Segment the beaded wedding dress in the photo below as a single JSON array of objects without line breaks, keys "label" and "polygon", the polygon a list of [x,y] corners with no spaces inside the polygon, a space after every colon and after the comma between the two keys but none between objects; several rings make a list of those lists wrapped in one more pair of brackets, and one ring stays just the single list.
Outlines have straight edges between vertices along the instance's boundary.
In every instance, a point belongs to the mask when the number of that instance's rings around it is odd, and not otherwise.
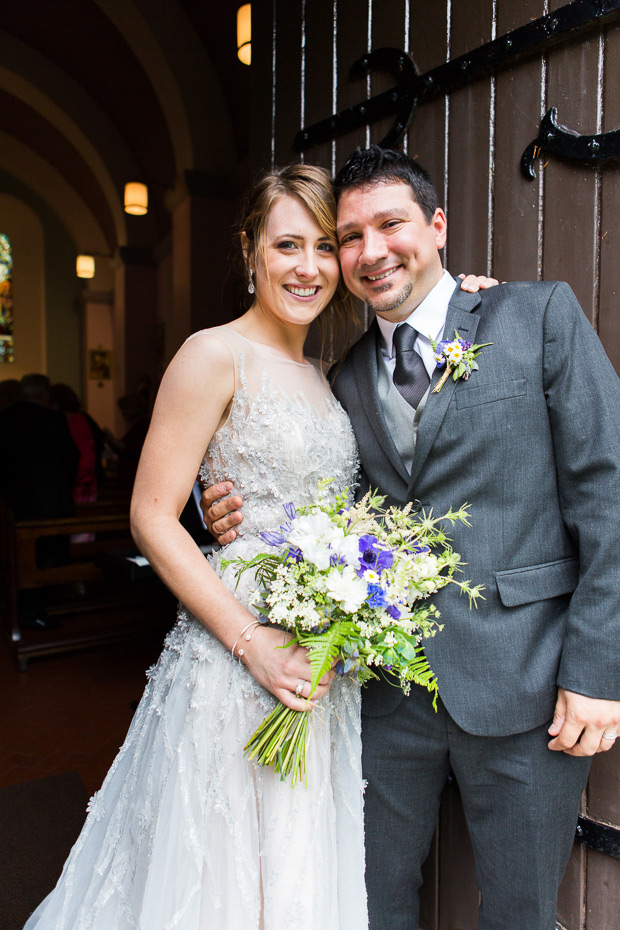
[{"label": "beaded wedding dress", "polygon": [[[91,799],[87,820],[56,887],[27,922],[25,930],[364,930],[367,926],[364,880],[359,687],[347,678],[337,678],[314,712],[308,757],[308,785],[292,788],[270,769],[258,768],[243,757],[243,745],[276,702],[202,624],[182,607],[156,666],[147,673],[149,680],[126,739],[99,792]],[[319,477],[333,477],[336,489],[354,483],[358,459],[351,427],[316,366],[291,362],[266,346],[251,342],[225,326],[191,337],[223,339],[235,359],[236,389],[229,417],[210,442],[201,471],[206,484],[231,479],[244,500],[243,535],[225,549],[226,558],[252,556],[266,547],[257,534],[285,522],[284,503],[308,504],[315,499]],[[244,574],[235,593],[247,606],[254,586],[250,571]],[[236,589],[233,569],[219,570],[217,556],[212,563],[230,589]]]}]

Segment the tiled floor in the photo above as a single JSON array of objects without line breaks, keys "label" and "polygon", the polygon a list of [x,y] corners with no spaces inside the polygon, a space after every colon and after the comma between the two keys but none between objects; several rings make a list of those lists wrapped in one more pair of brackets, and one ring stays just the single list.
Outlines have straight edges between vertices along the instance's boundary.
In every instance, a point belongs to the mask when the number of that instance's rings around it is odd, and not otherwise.
[{"label": "tiled floor", "polygon": [[0,788],[77,769],[89,794],[97,790],[125,735],[133,714],[131,704],[140,698],[145,684],[144,672],[156,660],[161,648],[161,641],[144,641],[31,660],[27,672],[16,671],[5,644],[0,643]]}]

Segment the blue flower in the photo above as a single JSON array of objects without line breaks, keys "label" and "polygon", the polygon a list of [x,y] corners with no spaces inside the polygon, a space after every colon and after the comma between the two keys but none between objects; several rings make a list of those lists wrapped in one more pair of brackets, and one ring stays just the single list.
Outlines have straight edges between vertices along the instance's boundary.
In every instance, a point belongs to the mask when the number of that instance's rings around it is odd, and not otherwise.
[{"label": "blue flower", "polygon": [[401,611],[394,605],[390,605],[386,607],[386,611],[394,620],[398,620],[401,616]]},{"label": "blue flower", "polygon": [[387,599],[384,591],[379,585],[373,584],[368,584],[368,594],[369,594],[367,602],[369,606],[373,608],[377,607],[381,608],[387,606]]},{"label": "blue flower", "polygon": [[359,655],[359,651],[356,647],[354,650],[348,650],[350,654],[347,658],[343,659],[344,658],[339,659],[333,667],[336,674],[341,675],[347,674],[352,671],[357,671],[360,667],[362,663]]},{"label": "blue flower", "polygon": [[296,515],[296,510],[293,502],[289,502],[283,505],[283,508],[289,520],[295,519]]}]

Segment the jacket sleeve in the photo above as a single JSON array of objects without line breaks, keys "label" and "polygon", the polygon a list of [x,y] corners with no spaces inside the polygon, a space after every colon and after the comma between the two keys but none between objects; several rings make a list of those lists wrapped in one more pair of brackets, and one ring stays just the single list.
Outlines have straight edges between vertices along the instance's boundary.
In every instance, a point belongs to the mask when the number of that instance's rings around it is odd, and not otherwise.
[{"label": "jacket sleeve", "polygon": [[620,698],[620,487],[620,382],[600,342],[568,285],[559,282],[551,293],[544,316],[544,384],[554,446],[562,517],[577,546],[579,559],[579,581],[570,602],[564,643],[557,680],[560,687],[589,696],[616,700]]}]

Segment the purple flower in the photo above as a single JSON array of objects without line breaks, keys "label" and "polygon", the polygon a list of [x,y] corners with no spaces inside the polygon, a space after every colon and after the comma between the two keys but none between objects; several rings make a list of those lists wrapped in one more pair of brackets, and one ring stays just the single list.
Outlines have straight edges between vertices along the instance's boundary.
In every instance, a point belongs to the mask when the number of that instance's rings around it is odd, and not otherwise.
[{"label": "purple flower", "polygon": [[296,512],[295,507],[293,502],[289,502],[283,505],[283,508],[289,520],[293,520],[296,516]]},{"label": "purple flower", "polygon": [[431,551],[429,546],[425,546],[416,544],[413,544],[412,546],[404,551],[410,554],[417,554],[426,553]]},{"label": "purple flower", "polygon": [[401,611],[394,605],[390,605],[386,607],[386,611],[394,620],[398,620],[401,616]]},{"label": "purple flower", "polygon": [[360,577],[366,569],[374,569],[378,574],[392,565],[394,560],[392,552],[379,547],[377,537],[372,535],[366,535],[359,538],[360,564],[360,569],[356,572]]},{"label": "purple flower", "polygon": [[270,546],[279,547],[285,544],[286,541],[282,533],[275,531],[264,531],[259,534],[261,538],[265,542]]}]

